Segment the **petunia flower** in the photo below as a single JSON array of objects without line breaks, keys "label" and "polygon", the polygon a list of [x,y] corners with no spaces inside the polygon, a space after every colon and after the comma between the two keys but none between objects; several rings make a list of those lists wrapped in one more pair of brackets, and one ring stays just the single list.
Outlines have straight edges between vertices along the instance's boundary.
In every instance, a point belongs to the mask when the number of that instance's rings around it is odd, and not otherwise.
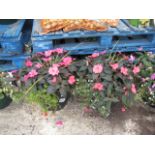
[{"label": "petunia flower", "polygon": [[39,74],[38,73],[36,70],[33,69],[28,73],[29,77],[33,78],[34,77]]},{"label": "petunia flower", "polygon": [[139,47],[138,50],[138,51],[142,51],[143,49],[143,47]]},{"label": "petunia flower", "polygon": [[124,108],[123,106],[121,109],[122,112],[125,112],[126,110],[125,106]]},{"label": "petunia flower", "polygon": [[132,84],[131,87],[131,92],[134,94],[138,93],[137,92],[135,84]]},{"label": "petunia flower", "polygon": [[55,123],[57,127],[62,127],[64,124],[62,120],[57,120],[56,123]]},{"label": "petunia flower", "polygon": [[100,54],[98,53],[94,53],[89,57],[93,58],[97,58]]},{"label": "petunia flower", "polygon": [[125,67],[121,67],[121,72],[122,74],[127,76],[128,74],[128,69]]},{"label": "petunia flower", "polygon": [[54,76],[59,74],[59,71],[58,66],[53,64],[53,66],[49,68],[48,73]]},{"label": "petunia flower", "polygon": [[72,58],[68,56],[68,57],[63,58],[63,60],[62,60],[64,65],[67,66],[69,66],[72,62]]},{"label": "petunia flower", "polygon": [[132,70],[135,75],[139,73],[140,72],[140,68],[138,66],[134,66],[133,70]]},{"label": "petunia flower", "polygon": [[103,84],[99,82],[97,83],[95,83],[93,87],[94,90],[102,91],[103,89]]},{"label": "petunia flower", "polygon": [[25,75],[24,76],[24,81],[26,82],[29,78],[29,74]]},{"label": "petunia flower", "polygon": [[154,72],[151,76],[151,80],[155,80],[155,74]]},{"label": "petunia flower", "polygon": [[52,77],[54,78],[50,81],[53,83],[56,83],[57,82],[57,78],[56,77]]},{"label": "petunia flower", "polygon": [[28,59],[28,61],[27,59],[25,63],[26,67],[31,67],[33,65],[32,61]]},{"label": "petunia flower", "polygon": [[63,48],[56,48],[55,50],[58,54],[62,54],[63,52]]},{"label": "petunia flower", "polygon": [[131,55],[130,55],[129,59],[129,63],[130,61],[131,63],[135,61],[135,56]]},{"label": "petunia flower", "polygon": [[116,71],[119,66],[118,63],[115,63],[110,65],[113,70]]},{"label": "petunia flower", "polygon": [[96,64],[95,66],[94,64],[93,71],[93,72],[97,74],[102,72],[103,71],[103,67],[102,64]]},{"label": "petunia flower", "polygon": [[50,57],[52,53],[52,50],[47,50],[49,51],[45,51],[44,54],[45,57]]},{"label": "petunia flower", "polygon": [[72,85],[76,82],[75,76],[71,75],[73,76],[69,76],[68,82],[71,86]]},{"label": "petunia flower", "polygon": [[40,69],[43,65],[40,63],[38,63],[34,66],[38,69]]},{"label": "petunia flower", "polygon": [[52,58],[50,57],[46,57],[48,58],[43,58],[41,59],[45,62],[48,62],[52,60]]}]

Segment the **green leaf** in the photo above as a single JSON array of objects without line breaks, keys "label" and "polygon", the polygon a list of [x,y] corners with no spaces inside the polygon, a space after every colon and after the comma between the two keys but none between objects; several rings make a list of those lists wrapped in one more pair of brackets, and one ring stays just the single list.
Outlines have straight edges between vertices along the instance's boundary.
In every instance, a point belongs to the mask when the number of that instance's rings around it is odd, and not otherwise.
[{"label": "green leaf", "polygon": [[112,93],[113,85],[111,84],[109,84],[107,90],[107,94],[109,97]]},{"label": "green leaf", "polygon": [[107,74],[111,75],[112,73],[111,69],[109,68],[104,68],[104,73]]},{"label": "green leaf", "polygon": [[49,86],[47,90],[48,95],[49,94],[52,94],[56,92],[56,90],[57,90],[55,86]]},{"label": "green leaf", "polygon": [[77,71],[77,68],[75,66],[71,65],[67,68],[72,72]]},{"label": "green leaf", "polygon": [[97,79],[99,75],[97,74],[93,74],[92,76],[93,80]]},{"label": "green leaf", "polygon": [[68,73],[68,70],[65,68],[63,68],[59,70],[60,72],[60,73],[64,74]]},{"label": "green leaf", "polygon": [[77,66],[78,67],[87,65],[85,64],[87,63],[83,60],[79,60],[73,64]]},{"label": "green leaf", "polygon": [[107,81],[112,81],[112,76],[107,74],[102,73],[101,76],[101,78]]},{"label": "green leaf", "polygon": [[87,66],[81,66],[78,71],[83,71],[87,70]]},{"label": "green leaf", "polygon": [[126,96],[123,95],[122,97],[122,101],[124,105],[127,105],[127,100]]},{"label": "green leaf", "polygon": [[109,108],[108,108],[104,106],[102,106],[98,108],[98,112],[99,112],[101,116],[106,118],[110,115],[111,103],[109,103]]},{"label": "green leaf", "polygon": [[106,102],[111,102],[109,103],[113,102],[114,103],[120,101],[118,99],[114,97],[112,98],[105,97],[104,99],[103,97],[103,101]]}]

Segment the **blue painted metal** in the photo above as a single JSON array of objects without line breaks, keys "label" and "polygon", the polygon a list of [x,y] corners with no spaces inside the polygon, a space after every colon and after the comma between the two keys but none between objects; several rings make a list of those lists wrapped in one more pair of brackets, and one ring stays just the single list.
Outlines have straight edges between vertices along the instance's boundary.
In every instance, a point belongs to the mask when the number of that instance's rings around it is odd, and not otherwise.
[{"label": "blue painted metal", "polygon": [[[33,47],[33,52],[40,52],[51,49],[55,48],[62,47],[66,50],[73,51],[72,53],[82,54],[81,50],[85,53],[84,51],[87,50],[95,49],[97,50],[102,49],[102,50],[106,49],[110,49],[114,48],[113,51],[117,51],[119,49],[125,49],[125,51],[130,50],[134,51],[135,50],[139,48],[137,47],[143,47],[143,48],[147,47],[147,49],[154,47],[155,47],[155,28],[142,28],[138,29],[131,26],[129,24],[126,20],[120,20],[119,24],[116,28],[112,28],[110,27],[108,31],[104,32],[88,31],[84,31],[80,30],[68,32],[59,31],[46,34],[42,34],[42,29],[40,24],[40,20],[34,20],[32,34],[32,38],[31,36]],[[91,38],[95,38],[97,39],[93,42],[88,42],[80,41],[83,38]],[[62,40],[63,39],[70,39],[70,41],[65,40],[66,42],[62,44],[60,40]],[[77,38],[80,40],[77,42]],[[58,42],[57,44],[55,43]]]},{"label": "blue painted metal", "polygon": [[16,23],[8,25],[0,25],[0,57],[3,56],[8,56],[12,55],[21,54],[23,51],[23,45],[24,47],[23,43],[22,38],[23,40],[22,29],[24,25],[25,21],[24,19],[22,20],[18,20]]},{"label": "blue painted metal", "polygon": [[155,53],[155,47],[145,46],[142,51],[138,49],[140,48],[138,47],[131,47],[125,48],[127,47],[115,48],[116,49],[110,48],[96,48],[86,49],[70,51],[69,52],[70,55],[84,55],[91,54],[95,52],[101,52],[105,51],[110,53],[111,52],[116,52],[114,51],[121,52],[141,52],[143,51]]},{"label": "blue painted metal", "polygon": [[[155,53],[155,28],[144,28],[138,29],[132,26],[125,20],[121,20],[117,28],[112,28],[110,27],[108,31],[104,32],[88,31],[78,31],[80,30],[75,31],[67,32],[60,31],[52,33],[45,34],[41,34],[42,30],[40,24],[40,20],[34,20],[33,23],[32,35],[30,28],[27,33],[27,31],[22,31],[25,21],[26,20],[20,20],[14,24],[8,25],[0,25],[0,65],[0,71],[5,71],[17,69],[21,68],[28,56],[24,54],[23,49],[24,43],[28,43],[30,35],[31,33],[31,39],[33,47],[33,52],[40,52],[51,49],[56,48],[63,48],[69,51],[71,55],[77,55],[90,54],[96,51],[101,51],[106,50],[109,52],[116,52],[114,51],[126,52],[133,51],[131,52],[139,51],[139,47],[142,47],[144,51],[149,51]],[[4,61],[9,62],[4,65],[2,62]],[[94,41],[90,40],[89,38],[94,38]],[[65,38],[65,43],[64,41]]]},{"label": "blue painted metal", "polygon": [[10,56],[4,57],[0,57],[0,72],[5,71],[9,71],[19,69],[23,67],[25,62],[25,60],[30,56],[26,55],[22,54],[23,55]]},{"label": "blue painted metal", "polygon": [[23,34],[23,27],[25,23],[25,22],[24,18],[23,20],[19,20],[15,23],[8,25],[0,25],[0,71],[7,71],[21,68],[23,65],[26,58],[26,57],[23,52],[24,46],[24,42],[25,42]]}]

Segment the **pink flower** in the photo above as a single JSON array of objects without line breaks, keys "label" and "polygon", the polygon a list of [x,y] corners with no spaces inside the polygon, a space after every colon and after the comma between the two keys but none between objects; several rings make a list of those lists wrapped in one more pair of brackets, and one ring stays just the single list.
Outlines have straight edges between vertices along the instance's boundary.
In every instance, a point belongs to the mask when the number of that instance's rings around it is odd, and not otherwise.
[{"label": "pink flower", "polygon": [[56,77],[52,77],[54,78],[50,81],[53,83],[56,83],[57,82],[57,78]]},{"label": "pink flower", "polygon": [[132,84],[131,87],[131,92],[134,94],[138,93],[137,92],[135,84]]},{"label": "pink flower", "polygon": [[142,51],[143,49],[143,47],[139,47],[138,50],[138,51]]},{"label": "pink flower", "polygon": [[151,80],[155,80],[155,74],[154,72],[151,76]]},{"label": "pink flower", "polygon": [[105,50],[99,53],[102,55],[103,55],[107,53],[107,51]]},{"label": "pink flower", "polygon": [[45,57],[50,57],[52,53],[52,50],[47,50],[49,51],[45,51],[44,54]]},{"label": "pink flower", "polygon": [[140,68],[138,66],[134,66],[133,70],[132,70],[135,75],[140,72]]},{"label": "pink flower", "polygon": [[60,66],[64,66],[65,65],[64,62],[59,62],[58,65]]},{"label": "pink flower", "polygon": [[30,78],[31,76],[31,78],[36,76],[37,74],[38,76],[38,72],[36,70],[32,69],[28,74]]},{"label": "pink flower", "polygon": [[12,70],[11,73],[15,73],[19,71],[17,70]]},{"label": "pink flower", "polygon": [[125,112],[126,110],[125,106],[124,108],[123,106],[121,109],[122,112]]},{"label": "pink flower", "polygon": [[40,69],[43,65],[40,63],[38,63],[34,66],[38,69]]},{"label": "pink flower", "polygon": [[72,85],[76,82],[75,75],[74,77],[73,75],[69,77],[68,82],[68,83]]},{"label": "pink flower", "polygon": [[70,57],[65,57],[64,59],[63,57],[63,62],[65,66],[69,66],[72,62],[72,58]]},{"label": "pink flower", "polygon": [[28,67],[31,67],[33,64],[31,60],[26,60],[25,64],[27,68]]},{"label": "pink flower", "polygon": [[63,48],[56,48],[55,50],[58,54],[62,54],[63,52]]},{"label": "pink flower", "polygon": [[42,59],[44,62],[48,62],[51,61],[52,58],[50,57],[46,58],[42,58]]},{"label": "pink flower", "polygon": [[43,56],[45,54],[42,52],[37,52],[38,57],[39,56]]},{"label": "pink flower", "polygon": [[99,83],[95,83],[93,87],[94,90],[102,91],[103,89],[103,84],[98,82]]},{"label": "pink flower", "polygon": [[155,87],[155,82],[152,86],[153,90]]},{"label": "pink flower", "polygon": [[53,66],[49,68],[48,73],[54,76],[59,74],[59,70],[57,65],[53,65]]},{"label": "pink flower", "polygon": [[121,67],[121,73],[124,75],[128,75],[128,69],[125,67]]},{"label": "pink flower", "polygon": [[128,92],[127,87],[125,87],[123,88],[125,96],[129,95],[128,94]]},{"label": "pink flower", "polygon": [[63,126],[63,121],[59,120],[57,121],[56,122],[56,126],[59,127]]},{"label": "pink flower", "polygon": [[131,55],[130,54],[129,62],[131,62],[131,63],[135,61],[135,56]]},{"label": "pink flower", "polygon": [[93,53],[91,56],[91,58],[95,58],[99,56],[99,53]]},{"label": "pink flower", "polygon": [[144,78],[141,79],[143,83],[144,82],[147,80]]},{"label": "pink flower", "polygon": [[24,76],[24,81],[26,82],[28,79],[29,78],[29,74],[25,75]]},{"label": "pink flower", "polygon": [[92,108],[91,108],[87,106],[85,107],[84,107],[83,111],[86,113],[92,113],[93,112]]},{"label": "pink flower", "polygon": [[97,74],[97,73],[101,73],[103,70],[103,66],[100,64],[96,64],[98,65],[94,65],[93,70],[93,72]]},{"label": "pink flower", "polygon": [[117,70],[118,66],[119,67],[118,63],[115,63],[110,65],[111,66],[113,70]]}]

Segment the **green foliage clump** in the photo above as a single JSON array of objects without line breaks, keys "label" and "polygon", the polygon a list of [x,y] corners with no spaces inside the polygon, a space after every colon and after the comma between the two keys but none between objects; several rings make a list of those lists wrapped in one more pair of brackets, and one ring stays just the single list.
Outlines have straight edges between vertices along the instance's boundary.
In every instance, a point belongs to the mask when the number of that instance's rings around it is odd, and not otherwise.
[{"label": "green foliage clump", "polygon": [[27,95],[26,100],[26,101],[32,103],[36,103],[40,105],[42,109],[42,110],[47,111],[55,111],[57,109],[58,105],[58,99],[56,95],[54,94],[49,94],[46,92],[42,90],[37,90],[39,91],[32,91]]}]

